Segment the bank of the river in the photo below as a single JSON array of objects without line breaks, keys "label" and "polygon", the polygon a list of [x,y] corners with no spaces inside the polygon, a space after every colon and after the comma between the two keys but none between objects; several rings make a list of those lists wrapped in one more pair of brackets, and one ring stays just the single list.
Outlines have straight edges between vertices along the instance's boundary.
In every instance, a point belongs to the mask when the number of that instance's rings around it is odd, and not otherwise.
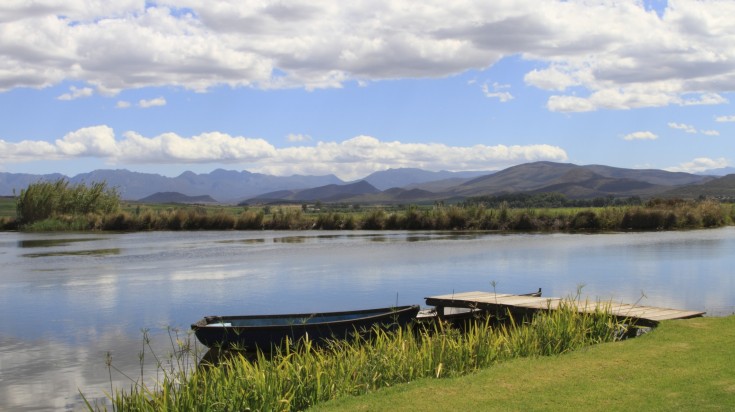
[{"label": "bank of the river", "polygon": [[[364,209],[358,205],[314,204],[244,207],[209,205],[172,205],[124,204],[116,190],[108,188],[105,182],[72,185],[65,179],[54,182],[36,182],[21,191],[14,201],[16,208],[15,217],[8,214],[8,198],[0,199],[0,230],[18,230],[32,232],[67,231],[138,231],[161,230],[300,230],[309,229],[332,230],[481,230],[529,232],[664,230],[709,228],[724,226],[735,222],[735,206],[712,199],[651,199],[643,203],[640,198],[626,201],[612,198],[591,200],[586,208],[566,207],[577,202],[543,201],[533,196],[520,203],[499,202],[480,198],[454,204],[437,203],[423,206],[373,206]],[[540,194],[541,198],[548,197],[555,198],[553,194]]]},{"label": "bank of the river", "polygon": [[323,209],[315,210],[304,205],[289,205],[254,207],[176,205],[126,205],[112,212],[100,213],[73,213],[49,212],[49,217],[25,221],[10,213],[6,199],[4,208],[0,210],[0,230],[19,230],[27,232],[80,231],[223,230],[473,230],[512,232],[642,231],[710,228],[731,225],[735,222],[735,205],[711,200],[653,200],[641,205],[635,205],[575,208],[568,207],[552,208],[511,208],[504,205],[492,208],[481,204],[459,205],[368,207],[353,209]]},{"label": "bank of the river", "polygon": [[705,410],[722,411],[735,409],[735,358],[732,344],[735,340],[735,316],[720,318],[705,318],[664,322],[651,333],[636,339],[598,345],[560,356],[513,360],[468,376],[449,379],[423,379],[363,396],[340,399],[314,407],[314,411],[376,411],[381,410],[406,411],[483,410],[618,410],[622,411],[637,410],[661,411],[684,410]]},{"label": "bank of the river", "polygon": [[153,388],[133,388],[116,392],[113,402],[116,410],[226,411],[237,410],[302,410],[312,405],[345,396],[362,394],[427,377],[443,377],[460,376],[516,358],[556,355],[603,342],[610,342],[620,338],[624,329],[609,312],[601,309],[591,313],[580,313],[576,311],[577,302],[565,299],[556,310],[539,314],[524,322],[507,319],[500,324],[492,325],[487,321],[479,321],[462,332],[447,325],[415,325],[413,329],[384,332],[378,328],[372,329],[370,339],[351,339],[334,343],[323,350],[314,350],[310,342],[300,341],[291,349],[276,352],[271,358],[259,355],[256,360],[237,355],[226,357],[215,366],[199,369],[189,374],[180,368],[173,372],[160,371],[166,378]]}]

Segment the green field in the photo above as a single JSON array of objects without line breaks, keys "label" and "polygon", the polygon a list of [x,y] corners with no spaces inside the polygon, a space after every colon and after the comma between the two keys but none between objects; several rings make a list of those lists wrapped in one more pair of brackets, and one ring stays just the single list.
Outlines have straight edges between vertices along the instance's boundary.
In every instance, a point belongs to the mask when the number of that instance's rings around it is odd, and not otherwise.
[{"label": "green field", "polygon": [[446,379],[423,379],[357,397],[343,398],[312,408],[316,411],[423,411],[468,410],[529,411],[539,410],[672,411],[735,411],[735,315],[724,318],[703,318],[664,322],[652,332],[636,339],[598,345],[559,356],[518,359],[500,364],[468,376]]},{"label": "green field", "polygon": [[5,217],[16,217],[16,208],[15,199],[12,197],[8,197],[2,196],[0,199],[0,218]]}]

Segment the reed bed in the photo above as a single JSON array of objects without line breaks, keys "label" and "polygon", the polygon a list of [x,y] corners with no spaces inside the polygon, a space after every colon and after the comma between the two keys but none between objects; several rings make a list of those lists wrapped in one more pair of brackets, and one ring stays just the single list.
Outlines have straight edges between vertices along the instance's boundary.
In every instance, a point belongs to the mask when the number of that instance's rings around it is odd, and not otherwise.
[{"label": "reed bed", "polygon": [[0,230],[47,231],[90,231],[193,230],[477,230],[512,232],[547,232],[667,230],[719,227],[735,223],[735,206],[710,199],[691,200],[671,199],[653,199],[641,205],[611,205],[602,207],[512,208],[508,202],[492,203],[492,208],[482,202],[446,205],[440,202],[432,206],[362,207],[340,212],[332,210],[310,212],[307,205],[265,206],[261,208],[242,208],[222,206],[170,205],[165,207],[135,205],[124,208],[116,191],[101,183],[71,185],[64,179],[53,182],[41,182],[30,185],[15,198],[16,216],[0,216]]},{"label": "reed bed", "polygon": [[441,325],[429,328],[414,327],[404,330],[386,331],[377,327],[368,339],[358,337],[348,341],[333,341],[325,348],[317,348],[308,340],[284,347],[268,357],[260,351],[254,360],[237,353],[225,358],[217,365],[201,367],[194,371],[164,371],[164,379],[153,389],[137,381],[129,391],[119,390],[110,395],[114,409],[120,411],[155,411],[159,410],[182,411],[302,410],[321,402],[343,396],[356,396],[386,387],[426,378],[440,378],[464,375],[512,358],[559,355],[589,345],[619,339],[623,328],[604,308],[589,314],[577,313],[575,299],[569,299],[558,310],[540,313],[526,322],[509,317],[506,322],[496,325],[487,320],[474,323],[464,332]]}]

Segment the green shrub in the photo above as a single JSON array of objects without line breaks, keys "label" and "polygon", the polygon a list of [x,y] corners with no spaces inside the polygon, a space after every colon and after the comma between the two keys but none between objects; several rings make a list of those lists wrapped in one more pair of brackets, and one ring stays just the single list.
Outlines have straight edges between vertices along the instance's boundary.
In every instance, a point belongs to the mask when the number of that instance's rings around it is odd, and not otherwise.
[{"label": "green shrub", "polygon": [[342,229],[343,217],[341,214],[333,212],[328,212],[324,213],[320,213],[317,217],[314,229],[329,230],[335,230]]},{"label": "green shrub", "polygon": [[385,228],[386,215],[384,209],[373,209],[366,213],[362,220],[362,224],[361,228],[367,230],[381,230]]},{"label": "green shrub", "polygon": [[237,218],[234,226],[236,230],[256,230],[263,229],[264,212],[260,211],[256,212],[251,210],[246,210],[241,213]]},{"label": "green shrub", "polygon": [[727,215],[723,210],[722,206],[716,202],[707,200],[700,203],[697,207],[700,213],[702,224],[705,228],[712,227],[717,227],[725,224]]},{"label": "green shrub", "polygon": [[278,208],[272,215],[270,221],[265,224],[267,228],[275,230],[295,230],[310,229],[311,226],[310,222],[304,219],[302,210],[299,208]]},{"label": "green shrub", "polygon": [[39,182],[31,184],[26,188],[21,190],[19,195],[16,199],[16,212],[19,224],[24,225],[51,218],[64,215],[81,216],[92,213],[101,214],[110,213],[120,209],[120,198],[116,190],[107,188],[105,182],[93,183],[88,186],[82,183],[73,186],[65,179],[60,179],[54,182]]},{"label": "green shrub", "polygon": [[0,219],[0,230],[6,231],[17,230],[18,228],[18,221],[16,218],[8,217],[3,217],[1,218]]},{"label": "green shrub", "polygon": [[467,209],[461,208],[457,206],[450,206],[446,212],[446,215],[448,219],[448,228],[458,230],[462,230],[467,229],[469,225],[470,217],[469,217],[472,213],[471,209]]},{"label": "green shrub", "polygon": [[117,212],[119,213],[105,215],[101,223],[103,230],[116,231],[129,231],[138,229],[138,224],[139,220],[136,219],[127,212]]},{"label": "green shrub", "polygon": [[636,208],[625,213],[620,226],[624,229],[635,230],[659,230],[664,228],[666,219],[664,213],[658,210],[651,210],[640,208]]},{"label": "green shrub", "polygon": [[570,227],[575,230],[596,230],[600,229],[601,225],[600,221],[595,212],[590,210],[585,210],[579,212],[575,214],[571,222]]},{"label": "green shrub", "polygon": [[537,227],[533,218],[529,213],[523,212],[517,216],[515,220],[512,224],[513,230],[523,231],[527,231],[536,230]]},{"label": "green shrub", "polygon": [[213,230],[230,230],[234,228],[236,220],[235,217],[230,214],[223,211],[219,211],[210,217],[210,221],[208,225],[208,229]]}]

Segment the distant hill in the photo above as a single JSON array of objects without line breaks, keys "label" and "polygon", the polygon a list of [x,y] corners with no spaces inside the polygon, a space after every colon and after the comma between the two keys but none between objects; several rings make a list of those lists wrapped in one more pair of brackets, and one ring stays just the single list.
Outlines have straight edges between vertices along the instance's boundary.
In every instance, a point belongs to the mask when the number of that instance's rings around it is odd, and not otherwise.
[{"label": "distant hill", "polygon": [[315,201],[330,202],[336,202],[362,195],[379,193],[380,191],[369,183],[363,180],[352,184],[337,185],[333,184],[302,190],[272,192],[257,196],[248,200],[250,202],[271,202],[278,201],[301,202]]},{"label": "distant hill", "polygon": [[658,186],[647,182],[625,178],[615,178],[605,177],[586,169],[576,169],[570,171],[559,178],[553,180],[547,185],[529,192],[534,193],[547,193],[551,192],[560,193],[571,199],[605,197],[610,195],[617,196],[637,196],[661,192],[663,189]]},{"label": "distant hill", "polygon": [[188,196],[178,192],[159,192],[138,200],[138,202],[145,203],[172,203],[195,204],[217,203],[217,201],[208,195],[194,196]]},{"label": "distant hill", "polygon": [[[296,202],[339,202],[384,204],[426,203],[464,199],[469,197],[490,196],[506,193],[561,193],[572,199],[639,196],[643,198],[658,196],[698,197],[700,193],[711,196],[729,192],[728,182],[715,177],[650,169],[628,169],[599,165],[578,165],[566,163],[536,162],[518,165],[496,172],[432,172],[409,168],[388,170],[374,173],[362,180],[346,183],[333,175],[281,177],[249,172],[218,169],[206,174],[187,172],[175,177],[121,170],[97,170],[70,178],[71,183],[105,181],[111,187],[117,188],[124,200],[149,199],[153,195],[170,192],[189,197],[208,196],[214,201],[233,203],[244,201],[251,203]],[[64,177],[60,174],[37,175],[0,173],[0,195],[10,195],[37,180],[54,180]]]},{"label": "distant hill", "polygon": [[446,193],[465,197],[491,195],[502,193],[527,192],[560,192],[572,198],[581,198],[613,195],[612,196],[654,195],[680,185],[697,184],[712,180],[714,177],[654,170],[623,169],[597,165],[583,166],[550,162],[534,162],[511,167],[493,174],[477,178],[464,183]]},{"label": "distant hill", "polygon": [[735,174],[735,167],[726,167],[724,168],[712,169],[704,171],[705,172],[696,173],[700,175],[721,176],[725,176],[731,174]]},{"label": "distant hill", "polygon": [[443,194],[419,189],[392,188],[381,192],[361,195],[343,199],[343,202],[362,204],[393,204],[428,203],[446,199]]},{"label": "distant hill", "polygon": [[699,185],[690,185],[670,190],[662,194],[663,196],[670,197],[693,198],[697,198],[701,196],[720,198],[735,199],[735,174],[730,174],[723,177],[715,179]]},{"label": "distant hill", "polygon": [[[378,203],[389,204],[412,203],[429,203],[435,201],[511,193],[560,193],[571,199],[589,199],[597,197],[629,197],[633,196],[652,197],[679,187],[702,184],[712,181],[715,177],[653,170],[624,169],[598,165],[581,166],[572,164],[548,162],[535,162],[516,166],[494,173],[470,179],[454,178],[411,185],[402,188],[394,187],[382,191],[366,190],[354,190],[348,185],[334,185],[307,190],[268,193],[252,201],[311,201],[318,200],[326,202],[335,201],[358,203]],[[437,190],[427,190],[428,186]]]},{"label": "distant hill", "polygon": [[[571,199],[586,199],[598,197],[629,197],[633,196],[652,197],[681,186],[710,182],[714,177],[654,170],[624,169],[598,165],[583,166],[550,162],[534,162],[511,167],[501,171],[471,179],[458,177],[409,185],[405,187],[391,187],[382,191],[364,181],[349,185],[329,185],[311,189],[271,192],[249,200],[253,202],[275,202],[279,201],[300,202],[320,201],[327,202],[378,203],[390,204],[403,203],[427,203],[435,201],[511,193],[560,193]],[[374,178],[378,176],[401,177],[404,181],[416,180],[415,175],[426,179],[427,174],[418,172],[414,169],[397,169],[370,175]],[[383,186],[392,185],[397,180],[383,179]],[[445,173],[433,176],[446,176]],[[430,187],[436,190],[426,190]]]},{"label": "distant hill", "polygon": [[[196,174],[192,172],[185,172],[176,177],[168,177],[157,174],[134,172],[127,170],[109,170],[105,169],[77,175],[68,179],[72,183],[105,181],[109,187],[117,188],[123,199],[128,200],[140,199],[159,192],[177,192],[190,196],[206,194],[221,202],[234,202],[276,190],[286,190],[303,189],[330,184],[340,184],[345,182],[333,175],[317,176],[306,176],[296,175],[284,177],[241,171],[242,172],[218,169],[206,174]],[[38,180],[57,180],[66,176],[60,174],[46,175],[37,175],[0,173],[0,195],[11,195],[14,189],[19,190]]]},{"label": "distant hill", "polygon": [[[436,193],[441,193],[446,192],[450,190],[455,187],[472,180],[472,178],[451,178],[442,180],[423,183],[417,184],[411,184],[404,187],[406,189],[417,189],[431,192]],[[484,174],[488,175],[489,173]]]},{"label": "distant hill", "polygon": [[430,182],[434,182],[452,179],[469,179],[488,174],[490,172],[480,172],[474,171],[458,172],[442,171],[436,172],[413,168],[398,168],[396,169],[390,169],[383,171],[374,172],[363,179],[380,190],[384,190],[392,188],[400,188]]},{"label": "distant hill", "polygon": [[18,195],[21,189],[25,188],[29,185],[41,181],[55,181],[66,176],[57,173],[53,174],[38,175],[21,173],[13,174],[15,173],[4,173],[0,172],[0,195],[7,196],[12,196],[14,191]]}]

